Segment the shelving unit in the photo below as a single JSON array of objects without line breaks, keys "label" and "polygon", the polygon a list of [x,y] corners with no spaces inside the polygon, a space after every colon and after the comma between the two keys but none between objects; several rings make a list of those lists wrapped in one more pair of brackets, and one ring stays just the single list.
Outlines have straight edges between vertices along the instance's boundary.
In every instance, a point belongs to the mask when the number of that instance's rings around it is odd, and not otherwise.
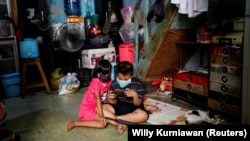
[{"label": "shelving unit", "polygon": [[[18,52],[15,34],[14,35],[14,30],[13,26],[11,22],[5,19],[0,19],[1,23],[6,23],[3,25],[1,25],[1,30],[4,30],[0,36],[0,74],[10,73],[14,72],[18,72],[19,70]],[[7,16],[11,17],[11,4],[9,0],[0,0],[0,14],[2,15],[7,13],[8,14]]]},{"label": "shelving unit", "polygon": [[[194,104],[202,106],[209,109],[217,111],[229,116],[234,117],[240,117],[241,113],[241,98],[242,92],[241,88],[242,82],[242,59],[243,54],[241,46],[236,47],[228,45],[216,44],[201,44],[193,42],[177,42],[176,44],[180,50],[180,69],[184,68],[184,64],[188,61],[183,61],[183,57],[186,60],[190,59],[182,54],[183,50],[188,51],[193,50],[199,46],[200,52],[204,52],[204,48],[208,49],[207,55],[208,53],[207,59],[208,63],[206,75],[198,73],[195,71],[180,73],[179,74],[179,70],[176,70],[173,75],[173,92],[172,99],[178,98]],[[204,55],[200,54],[200,65],[202,66],[204,63]]]},{"label": "shelving unit", "polygon": [[16,41],[16,37],[14,36],[9,36],[11,37],[6,37],[2,38],[1,36],[0,41],[0,75],[7,73],[19,72],[19,64],[18,53]]},{"label": "shelving unit", "polygon": [[[209,50],[209,44],[201,44],[194,42],[177,42],[176,44],[179,48],[179,55],[180,53],[179,60],[179,69],[175,70],[173,74],[173,85],[174,91],[172,97],[172,99],[178,98],[204,107],[207,107],[207,103],[209,84],[209,77],[208,73],[201,72],[197,70],[198,71],[192,71],[179,73],[179,70],[183,69],[185,67],[184,66],[197,49],[199,49],[199,66],[202,68],[206,62],[209,59],[208,56],[203,53],[205,50]],[[206,70],[209,68],[205,68],[202,70]],[[208,58],[204,58],[205,55]],[[183,53],[185,50],[185,54]]]},{"label": "shelving unit", "polygon": [[[0,75],[4,74],[9,73],[19,72],[19,61],[17,44],[16,37],[14,31],[13,23],[5,18],[1,19],[0,20],[1,23],[0,34]],[[7,14],[8,17],[12,17],[11,14],[11,4],[9,0],[0,0],[0,14],[2,15]]]},{"label": "shelving unit", "polygon": [[210,73],[210,85],[208,99],[208,106],[209,108],[217,110],[224,113],[235,117],[239,116],[241,112],[241,108],[242,76],[242,57],[243,53],[242,51],[242,47],[234,47],[222,45],[213,45],[214,46],[211,46]]}]

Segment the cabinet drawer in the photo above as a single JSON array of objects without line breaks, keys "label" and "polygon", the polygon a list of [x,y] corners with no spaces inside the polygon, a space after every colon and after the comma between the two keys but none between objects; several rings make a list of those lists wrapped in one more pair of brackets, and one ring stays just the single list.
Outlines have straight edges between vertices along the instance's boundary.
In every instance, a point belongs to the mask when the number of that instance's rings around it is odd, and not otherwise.
[{"label": "cabinet drawer", "polygon": [[222,55],[211,55],[210,62],[212,64],[225,65],[237,67],[242,67],[242,59],[238,57],[220,56]]},{"label": "cabinet drawer", "polygon": [[229,66],[225,65],[211,64],[210,67],[210,71],[213,72],[221,73],[229,75],[236,75],[241,76],[242,72],[242,68],[240,67]]},{"label": "cabinet drawer", "polygon": [[228,46],[218,45],[216,46],[217,45],[211,47],[211,55],[218,55],[227,56],[238,57],[242,57],[243,53],[242,54],[242,49],[240,48],[235,48]]},{"label": "cabinet drawer", "polygon": [[172,96],[177,97],[178,97],[188,102],[196,103],[204,106],[207,106],[207,98],[208,97],[204,96],[190,92],[177,88],[174,88],[174,95]]},{"label": "cabinet drawer", "polygon": [[228,75],[220,73],[212,72],[210,72],[210,80],[212,80],[212,81],[224,84],[235,86],[240,87],[241,85],[241,76],[233,75]]},{"label": "cabinet drawer", "polygon": [[231,95],[225,94],[219,92],[213,91],[210,90],[208,96],[210,99],[213,99],[220,102],[232,105],[236,105],[237,106],[241,105],[241,99],[240,97],[236,97]]},{"label": "cabinet drawer", "polygon": [[241,87],[237,86],[228,85],[216,82],[210,81],[210,85],[209,89],[213,91],[219,92],[224,94],[228,94],[236,97],[240,97],[241,95]]},{"label": "cabinet drawer", "polygon": [[212,99],[208,98],[208,107],[215,110],[219,111],[228,115],[235,116],[233,117],[238,117],[240,114],[240,107],[238,106],[228,104]]},{"label": "cabinet drawer", "polygon": [[207,96],[208,92],[208,87],[205,87],[201,85],[194,84],[187,82],[176,79],[174,79],[174,87],[177,88],[190,92],[201,95]]},{"label": "cabinet drawer", "polygon": [[208,76],[199,75],[194,73],[188,72],[182,73],[178,73],[178,71],[174,71],[174,77],[173,75],[174,80],[179,80],[194,84],[200,85],[206,87],[208,87]]}]

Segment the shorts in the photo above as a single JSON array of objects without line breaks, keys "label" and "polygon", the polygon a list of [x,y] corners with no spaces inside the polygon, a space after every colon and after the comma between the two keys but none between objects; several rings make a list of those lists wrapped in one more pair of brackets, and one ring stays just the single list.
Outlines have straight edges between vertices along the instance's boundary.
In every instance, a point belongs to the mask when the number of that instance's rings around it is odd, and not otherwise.
[{"label": "shorts", "polygon": [[139,108],[143,110],[144,110],[144,106],[143,105],[139,106],[135,106],[131,103],[124,102],[118,101],[117,102],[115,105],[110,105],[114,108],[115,112],[115,115],[122,115],[126,114],[131,113],[137,109]]}]

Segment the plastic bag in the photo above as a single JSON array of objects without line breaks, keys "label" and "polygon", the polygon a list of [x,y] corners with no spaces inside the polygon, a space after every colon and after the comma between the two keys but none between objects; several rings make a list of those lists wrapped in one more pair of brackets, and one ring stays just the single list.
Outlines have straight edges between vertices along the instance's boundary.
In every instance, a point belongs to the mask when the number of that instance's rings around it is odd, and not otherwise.
[{"label": "plastic bag", "polygon": [[78,75],[75,73],[68,73],[68,74],[60,79],[60,83],[58,93],[59,91],[59,95],[61,95],[70,94],[79,90],[80,86],[80,82],[77,78],[76,76]]}]

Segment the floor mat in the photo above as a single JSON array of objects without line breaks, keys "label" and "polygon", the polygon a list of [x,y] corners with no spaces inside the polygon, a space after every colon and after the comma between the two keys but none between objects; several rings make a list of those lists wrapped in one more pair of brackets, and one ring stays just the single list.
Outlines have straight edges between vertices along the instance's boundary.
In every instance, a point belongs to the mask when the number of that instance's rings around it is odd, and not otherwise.
[{"label": "floor mat", "polygon": [[147,122],[154,125],[184,125],[186,124],[184,119],[182,118],[185,113],[191,109],[188,109],[180,107],[166,103],[150,98],[146,98],[144,101],[145,108],[149,113],[149,120],[148,118]]}]

